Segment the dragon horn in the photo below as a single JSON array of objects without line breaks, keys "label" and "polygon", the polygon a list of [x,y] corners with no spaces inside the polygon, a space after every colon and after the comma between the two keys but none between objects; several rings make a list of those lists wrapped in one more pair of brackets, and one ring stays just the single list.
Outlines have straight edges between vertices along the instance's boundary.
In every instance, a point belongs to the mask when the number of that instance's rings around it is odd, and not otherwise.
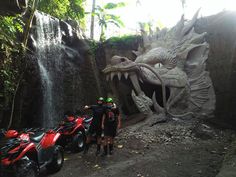
[{"label": "dragon horn", "polygon": [[190,22],[184,27],[182,32],[182,36],[186,35],[193,27],[197,20],[198,15],[201,8],[199,8],[195,14]]}]

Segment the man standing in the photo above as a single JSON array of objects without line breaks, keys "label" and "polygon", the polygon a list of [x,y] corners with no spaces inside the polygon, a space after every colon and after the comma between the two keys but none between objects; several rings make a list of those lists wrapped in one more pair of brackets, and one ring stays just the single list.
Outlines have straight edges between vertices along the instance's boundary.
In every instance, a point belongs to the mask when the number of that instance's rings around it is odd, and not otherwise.
[{"label": "man standing", "polygon": [[104,129],[104,151],[103,155],[106,156],[108,153],[108,148],[109,150],[109,154],[112,155],[113,153],[114,139],[116,135],[117,131],[121,126],[121,121],[119,109],[117,108],[113,102],[112,98],[107,98],[106,103],[107,103],[107,107],[102,119],[102,129]]},{"label": "man standing", "polygon": [[102,131],[101,124],[103,115],[105,112],[104,100],[103,97],[101,97],[97,99],[97,105],[95,105],[87,106],[87,105],[83,108],[87,109],[91,109],[93,113],[93,119],[90,126],[88,131],[88,135],[86,140],[86,144],[84,149],[84,153],[85,155],[88,151],[93,135],[97,136],[96,137],[97,145],[97,149],[96,154],[97,156],[100,152],[101,146],[101,137]]}]

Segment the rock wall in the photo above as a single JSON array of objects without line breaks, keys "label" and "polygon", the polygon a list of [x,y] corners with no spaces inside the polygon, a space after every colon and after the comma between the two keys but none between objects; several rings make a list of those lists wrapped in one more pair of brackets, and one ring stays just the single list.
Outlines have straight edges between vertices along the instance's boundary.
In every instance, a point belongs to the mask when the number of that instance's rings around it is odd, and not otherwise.
[{"label": "rock wall", "polygon": [[[100,95],[101,90],[99,86],[96,74],[97,73],[96,64],[88,43],[85,39],[74,31],[69,35],[70,30],[67,23],[61,21],[60,25],[62,33],[62,38],[61,63],[59,68],[53,68],[53,64],[50,64],[50,59],[48,62],[51,70],[56,70],[56,73],[53,77],[54,83],[52,92],[53,97],[56,101],[56,105],[55,107],[59,117],[55,119],[55,124],[63,118],[63,114],[68,111],[75,112],[82,109],[85,104],[93,104],[96,102],[96,98]],[[17,95],[16,106],[13,123],[13,127],[38,127],[43,125],[42,121],[43,91],[42,80],[39,73],[39,67],[34,52],[32,52],[28,60],[29,64],[25,73],[24,78]],[[34,51],[33,37],[29,40],[29,45],[32,51]]]},{"label": "rock wall", "polygon": [[216,102],[215,117],[214,121],[223,125],[227,126],[236,125],[236,108],[235,110],[236,102],[236,93],[235,95],[236,85],[235,81],[236,79],[236,22],[235,20],[236,16],[236,12],[222,12],[212,16],[201,18],[199,19],[195,29],[198,32],[207,32],[206,40],[210,45],[209,57],[207,63],[207,67],[210,72],[210,75],[212,79],[215,90],[216,98]]}]

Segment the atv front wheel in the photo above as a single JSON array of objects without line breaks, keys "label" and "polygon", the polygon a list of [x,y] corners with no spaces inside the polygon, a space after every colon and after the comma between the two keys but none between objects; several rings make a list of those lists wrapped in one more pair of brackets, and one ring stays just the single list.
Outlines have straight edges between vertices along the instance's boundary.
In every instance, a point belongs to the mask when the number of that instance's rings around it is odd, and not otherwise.
[{"label": "atv front wheel", "polygon": [[46,167],[46,168],[50,173],[54,173],[59,171],[62,167],[64,162],[64,157],[63,148],[59,145],[55,145],[55,148],[53,156],[51,163],[49,163]]},{"label": "atv front wheel", "polygon": [[18,177],[37,177],[38,175],[38,169],[37,164],[33,161],[29,159],[26,156],[26,158],[21,160],[18,162],[17,163],[15,167],[16,168],[15,172],[15,176]]},{"label": "atv front wheel", "polygon": [[83,151],[85,144],[85,139],[84,134],[80,131],[73,137],[72,144],[72,151],[75,152],[79,152]]}]

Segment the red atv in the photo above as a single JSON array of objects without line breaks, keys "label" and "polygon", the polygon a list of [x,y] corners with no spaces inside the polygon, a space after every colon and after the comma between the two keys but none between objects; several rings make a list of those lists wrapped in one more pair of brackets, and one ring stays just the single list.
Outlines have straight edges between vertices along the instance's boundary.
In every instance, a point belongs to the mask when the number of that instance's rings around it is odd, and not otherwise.
[{"label": "red atv", "polygon": [[68,116],[60,123],[58,128],[57,129],[58,133],[59,131],[61,135],[59,140],[59,144],[63,146],[64,148],[68,148],[74,152],[79,152],[83,150],[85,143],[86,138],[85,133],[86,133],[86,129],[84,125],[84,119],[85,118],[81,117]]},{"label": "red atv", "polygon": [[35,130],[29,129],[31,130],[24,131],[20,133],[14,130],[10,130],[6,132],[4,140],[1,143],[1,147],[0,151],[1,155],[1,172],[0,176],[3,177],[34,177],[38,176],[40,169],[44,167],[50,172],[53,173],[58,171],[62,168],[64,160],[63,148],[57,144],[57,142],[61,134],[53,130],[49,130],[45,132],[41,130]]}]

